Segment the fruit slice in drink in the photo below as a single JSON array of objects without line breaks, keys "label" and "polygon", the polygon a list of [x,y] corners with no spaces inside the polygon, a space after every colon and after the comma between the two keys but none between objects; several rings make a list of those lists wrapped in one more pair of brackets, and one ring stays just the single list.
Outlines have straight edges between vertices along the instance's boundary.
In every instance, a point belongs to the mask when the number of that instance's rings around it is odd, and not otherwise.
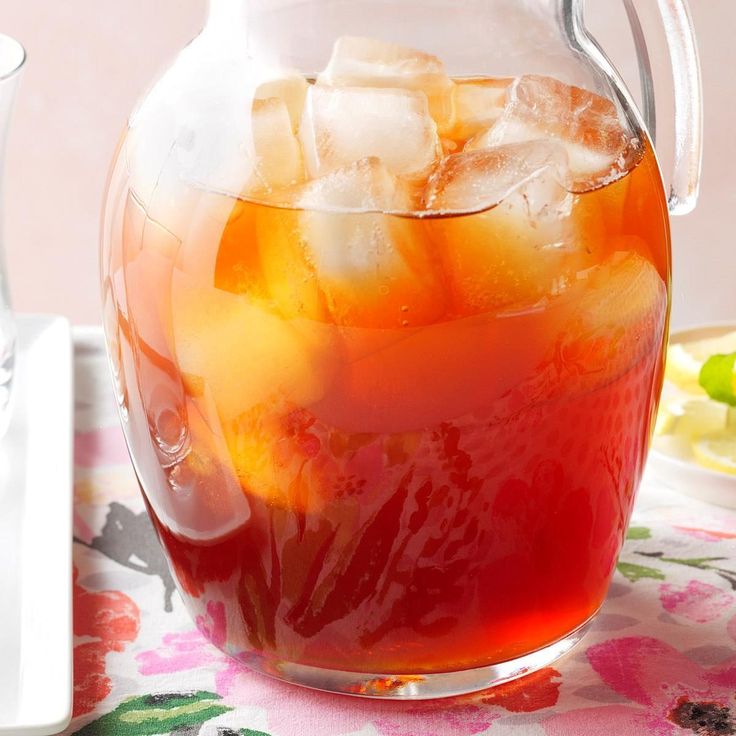
[{"label": "fruit slice in drink", "polygon": [[288,111],[293,131],[297,132],[301,116],[308,87],[308,83],[303,75],[295,70],[280,73],[263,80],[258,85],[255,92],[255,100],[267,100],[276,98],[283,101]]},{"label": "fruit slice in drink", "polygon": [[329,349],[319,325],[285,320],[263,305],[251,301],[247,298],[212,288],[202,287],[185,274],[175,271],[172,281],[172,318],[176,359],[185,382],[194,396],[206,389],[211,395],[221,420],[228,420],[258,406],[280,398],[306,407],[320,397],[325,389],[323,378],[328,367]]},{"label": "fruit slice in drink", "polygon": [[[605,262],[579,274],[576,289],[575,312],[562,332],[555,356],[555,370],[560,378],[560,390],[566,393],[584,393],[611,382],[623,375],[653,350],[662,339],[666,314],[666,285],[653,265],[637,253],[623,251],[615,254]],[[642,401],[650,402],[650,397],[642,397]]]}]

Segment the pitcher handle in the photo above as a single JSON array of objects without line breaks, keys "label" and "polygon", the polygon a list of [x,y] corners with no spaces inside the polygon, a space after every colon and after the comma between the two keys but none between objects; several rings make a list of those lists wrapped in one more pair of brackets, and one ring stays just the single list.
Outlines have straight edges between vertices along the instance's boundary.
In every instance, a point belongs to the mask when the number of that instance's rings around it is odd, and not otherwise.
[{"label": "pitcher handle", "polygon": [[[661,82],[666,73],[660,69],[666,58],[670,58],[674,97],[674,150],[667,160],[672,159],[668,198],[669,211],[674,215],[688,214],[696,206],[700,186],[703,142],[703,117],[702,84],[699,58],[694,31],[687,0],[623,0],[633,34],[638,57],[642,94],[642,118],[653,142],[657,139],[657,119],[654,94],[655,82]],[[610,81],[625,105],[631,109],[635,104],[613,65],[592,36],[588,34],[583,18],[583,0],[563,0],[561,20],[568,38]],[[654,62],[656,73],[651,70]],[[662,153],[660,144],[657,152]]]},{"label": "pitcher handle", "polygon": [[697,203],[700,185],[703,147],[703,106],[701,68],[692,20],[687,0],[623,0],[630,21],[639,57],[644,116],[654,138],[656,134],[656,119],[651,64],[640,16],[653,15],[651,6],[655,4],[666,39],[667,48],[659,50],[653,43],[657,57],[669,53],[672,75],[674,98],[674,147],[668,197],[669,211],[674,215],[684,215],[692,211]]}]

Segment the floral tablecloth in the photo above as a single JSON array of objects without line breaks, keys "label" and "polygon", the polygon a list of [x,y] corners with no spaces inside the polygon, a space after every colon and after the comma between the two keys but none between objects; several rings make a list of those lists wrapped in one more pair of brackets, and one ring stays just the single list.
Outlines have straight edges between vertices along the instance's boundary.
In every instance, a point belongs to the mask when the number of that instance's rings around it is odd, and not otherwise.
[{"label": "floral tablecloth", "polygon": [[214,606],[195,625],[185,612],[143,506],[118,424],[100,332],[82,331],[76,335],[76,411],[74,545],[74,719],[66,734],[132,736],[175,734],[190,736],[467,736],[490,733],[528,736],[719,735],[736,733],[736,513],[705,505],[645,481],[611,591],[591,634],[565,659],[522,680],[480,694],[436,702],[388,703],[329,695],[283,684],[242,668],[210,645],[198,629],[208,629],[216,639],[224,614]]}]

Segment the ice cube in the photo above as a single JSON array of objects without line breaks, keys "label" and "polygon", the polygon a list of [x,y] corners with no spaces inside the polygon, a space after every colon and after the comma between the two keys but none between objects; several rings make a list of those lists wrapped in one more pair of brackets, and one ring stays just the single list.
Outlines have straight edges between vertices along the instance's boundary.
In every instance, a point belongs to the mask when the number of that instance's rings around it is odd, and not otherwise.
[{"label": "ice cube", "polygon": [[356,82],[374,86],[376,82],[390,86],[408,87],[415,79],[447,79],[443,62],[438,58],[424,52],[381,40],[351,36],[343,36],[335,42],[331,58],[325,70],[320,76],[320,80],[334,83],[352,85]]},{"label": "ice cube", "polygon": [[488,129],[496,122],[503,112],[508,88],[513,80],[507,79],[486,79],[482,80],[472,80],[456,83],[454,91],[455,116],[451,136],[455,140],[464,141]]},{"label": "ice cube", "polygon": [[342,88],[318,87],[309,88],[299,133],[308,174],[312,179],[369,157],[378,157],[392,174],[420,179],[427,175],[441,150],[436,125],[429,113],[427,98],[423,93],[409,90],[346,87]]},{"label": "ice cube", "polygon": [[[283,309],[319,319],[326,318],[320,311],[324,303],[328,318],[340,324],[367,327],[398,327],[428,323],[444,309],[439,277],[427,249],[421,222],[414,218],[383,214],[387,211],[406,210],[411,198],[407,187],[376,158],[367,158],[304,185],[294,204],[301,212],[272,209],[261,213],[259,221],[259,240],[262,268],[276,300]],[[322,303],[315,293],[315,289],[323,296]]]},{"label": "ice cube", "polygon": [[305,76],[296,71],[284,73],[262,82],[257,87],[255,93],[255,100],[267,100],[271,98],[282,99],[288,109],[293,131],[297,131],[303,108],[308,86]]},{"label": "ice cube", "polygon": [[493,148],[463,152],[444,158],[428,181],[425,197],[426,208],[433,211],[476,212],[505,201],[516,191],[512,204],[518,206],[531,217],[537,217],[548,212],[568,212],[570,197],[564,186],[568,183],[567,154],[563,146],[547,141],[534,141],[497,146]]},{"label": "ice cube", "polygon": [[566,179],[567,156],[563,147],[545,140],[456,154],[443,161],[429,180],[425,201],[430,210],[455,216],[428,221],[429,234],[439,245],[456,310],[462,314],[526,308],[559,294],[568,288],[577,270],[584,267],[586,250],[580,246],[573,210],[575,198],[561,183]]},{"label": "ice cube", "polygon": [[491,128],[468,143],[467,150],[475,150],[501,145],[542,139],[556,141],[564,145],[568,155],[570,168],[577,187],[586,188],[605,179],[611,180],[624,173],[631,163],[628,159],[636,151],[620,120],[616,107],[611,101],[581,88],[566,85],[552,78],[531,75],[519,78],[509,88],[506,107],[502,115]]},{"label": "ice cube", "polygon": [[273,97],[254,101],[252,111],[252,136],[255,159],[254,176],[248,185],[257,191],[264,189],[269,192],[275,189],[293,185],[303,180],[303,169],[300,146],[292,128],[292,122],[286,102],[282,98]]},{"label": "ice cube", "polygon": [[[298,205],[305,209],[303,217],[303,233],[310,246],[311,260],[321,278],[334,279],[359,279],[372,272],[398,273],[406,270],[406,264],[392,237],[389,217],[379,214],[381,210],[405,210],[409,194],[376,158],[369,158],[345,169],[336,171],[307,185],[298,201]],[[319,210],[335,210],[345,212],[344,217]]]},{"label": "ice cube", "polygon": [[446,73],[443,62],[438,58],[424,52],[392,43],[368,38],[345,36],[336,40],[331,58],[325,70],[318,78],[318,84],[338,86],[397,88],[424,92],[427,96],[431,113],[441,130],[450,126],[452,117],[452,95],[453,85]]},{"label": "ice cube", "polygon": [[384,162],[377,157],[366,157],[348,166],[334,171],[320,179],[307,183],[301,191],[296,201],[297,206],[312,210],[334,210],[350,212],[370,212],[405,211],[410,210],[412,200],[410,190],[406,183],[390,172]]}]

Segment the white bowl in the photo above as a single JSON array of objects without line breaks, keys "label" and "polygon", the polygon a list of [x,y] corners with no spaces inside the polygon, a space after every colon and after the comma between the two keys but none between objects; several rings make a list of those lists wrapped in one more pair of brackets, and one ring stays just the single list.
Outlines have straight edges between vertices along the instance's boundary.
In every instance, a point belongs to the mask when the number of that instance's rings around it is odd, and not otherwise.
[{"label": "white bowl", "polygon": [[[736,509],[736,476],[703,467],[693,460],[667,453],[661,448],[652,447],[648,461],[648,469],[651,476],[674,490],[713,504]],[[682,343],[717,337],[723,334],[736,330],[736,324],[723,322],[690,328],[673,333],[670,338],[670,344]]]}]

